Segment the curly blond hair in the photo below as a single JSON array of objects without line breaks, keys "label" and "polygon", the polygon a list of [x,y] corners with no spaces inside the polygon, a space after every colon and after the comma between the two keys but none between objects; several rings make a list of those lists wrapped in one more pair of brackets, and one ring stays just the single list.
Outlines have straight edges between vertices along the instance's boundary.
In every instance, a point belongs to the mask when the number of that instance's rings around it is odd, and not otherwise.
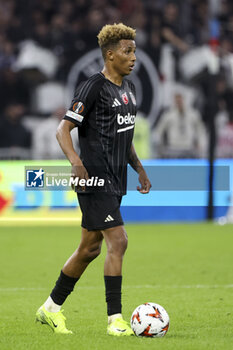
[{"label": "curly blond hair", "polygon": [[106,56],[106,51],[110,48],[116,45],[117,45],[120,40],[134,40],[136,35],[136,30],[130,27],[125,25],[122,23],[117,23],[119,24],[114,23],[113,25],[106,25],[102,28],[97,36],[98,40],[98,43],[102,51],[102,53],[105,60]]}]

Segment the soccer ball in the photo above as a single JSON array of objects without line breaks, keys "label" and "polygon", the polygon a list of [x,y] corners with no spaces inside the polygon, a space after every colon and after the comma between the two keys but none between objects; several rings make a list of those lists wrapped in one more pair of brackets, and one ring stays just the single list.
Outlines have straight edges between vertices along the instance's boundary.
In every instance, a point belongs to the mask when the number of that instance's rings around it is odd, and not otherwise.
[{"label": "soccer ball", "polygon": [[131,327],[134,332],[136,336],[153,337],[163,337],[167,333],[169,326],[169,317],[166,311],[163,307],[158,304],[149,302],[141,305],[136,308],[133,312],[131,318]]}]

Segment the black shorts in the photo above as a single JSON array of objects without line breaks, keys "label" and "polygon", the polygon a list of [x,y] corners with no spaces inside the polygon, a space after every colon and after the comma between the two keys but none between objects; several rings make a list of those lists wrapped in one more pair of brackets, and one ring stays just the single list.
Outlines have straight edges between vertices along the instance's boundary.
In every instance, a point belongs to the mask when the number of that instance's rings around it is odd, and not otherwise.
[{"label": "black shorts", "polygon": [[102,192],[94,192],[92,193],[77,193],[78,199],[82,213],[82,221],[81,225],[89,231],[96,230],[102,230],[113,227],[117,226],[124,225],[124,223],[120,211],[120,206],[122,198],[121,196],[107,194]]}]

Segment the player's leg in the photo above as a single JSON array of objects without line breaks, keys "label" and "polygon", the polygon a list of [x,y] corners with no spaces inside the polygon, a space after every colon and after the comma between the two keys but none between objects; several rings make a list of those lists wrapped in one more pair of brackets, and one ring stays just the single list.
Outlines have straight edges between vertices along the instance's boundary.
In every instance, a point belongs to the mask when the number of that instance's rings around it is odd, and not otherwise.
[{"label": "player's leg", "polygon": [[108,334],[119,336],[133,335],[133,332],[128,324],[123,320],[121,312],[122,312],[121,298],[122,276],[122,266],[124,254],[127,248],[128,240],[126,232],[123,225],[110,228],[106,229],[102,231],[107,247],[107,253],[105,261],[104,270],[105,287],[106,291],[106,296],[108,319],[109,324],[107,330]]},{"label": "player's leg", "polygon": [[118,226],[106,229],[102,231],[106,243],[107,249],[107,253],[104,266],[104,273],[105,275],[114,276],[121,276],[122,272],[122,266],[124,254],[127,248],[128,242],[128,237],[123,225],[119,226]]},{"label": "player's leg", "polygon": [[82,227],[82,232],[81,241],[77,249],[67,261],[63,267],[55,286],[46,302],[37,310],[36,319],[42,323],[47,323],[57,333],[71,333],[66,328],[63,315],[62,315],[60,310],[62,305],[68,296],[73,290],[75,285],[90,262],[92,261],[100,254],[103,237],[102,233],[99,231],[88,231]]},{"label": "player's leg", "polygon": [[80,243],[78,248],[67,261],[64,265],[62,269],[63,273],[71,277],[75,278],[79,278],[82,274],[90,262],[94,260],[100,253],[102,244],[103,236],[101,232],[96,230],[94,231],[89,231],[82,227],[82,235]]},{"label": "player's leg", "polygon": [[52,292],[50,296],[54,303],[61,306],[64,302],[68,296],[73,290],[76,283],[83,273],[90,262],[92,261],[100,254],[103,237],[102,233],[99,231],[88,231],[84,228],[82,228],[82,233],[81,240],[79,246],[72,255],[67,261],[63,267],[60,275]]}]

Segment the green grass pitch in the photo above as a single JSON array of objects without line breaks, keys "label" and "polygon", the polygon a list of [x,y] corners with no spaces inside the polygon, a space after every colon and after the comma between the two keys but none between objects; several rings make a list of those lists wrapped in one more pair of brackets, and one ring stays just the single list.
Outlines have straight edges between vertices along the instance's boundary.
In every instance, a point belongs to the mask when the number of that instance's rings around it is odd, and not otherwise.
[{"label": "green grass pitch", "polygon": [[102,254],[89,267],[64,305],[68,328],[74,331],[74,335],[54,335],[48,326],[35,324],[35,312],[48,296],[63,264],[78,244],[80,236],[80,227],[44,227],[0,227],[0,350],[27,349],[32,350],[57,349],[55,350],[109,349],[132,350],[136,349],[183,350],[196,350],[233,349],[233,229],[231,225],[219,226],[212,224],[142,225],[126,225],[130,243],[124,261],[123,286],[123,312],[125,319],[129,320],[132,312],[139,304],[150,301],[159,303],[168,311],[170,318],[170,328],[165,338],[151,339],[133,337],[127,338],[117,338],[106,335],[106,309],[104,293],[103,266],[106,249],[104,244]]}]

